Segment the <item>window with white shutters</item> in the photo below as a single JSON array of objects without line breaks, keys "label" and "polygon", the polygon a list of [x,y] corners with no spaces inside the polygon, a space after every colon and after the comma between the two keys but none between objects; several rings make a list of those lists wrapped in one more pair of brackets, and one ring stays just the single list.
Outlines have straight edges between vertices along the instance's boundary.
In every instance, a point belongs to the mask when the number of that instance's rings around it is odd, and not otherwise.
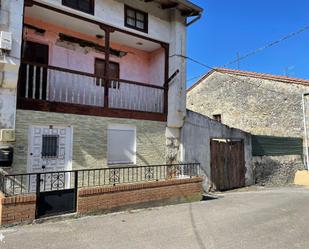
[{"label": "window with white shutters", "polygon": [[108,150],[108,164],[136,164],[136,129],[134,126],[122,125],[110,125],[107,132]]}]

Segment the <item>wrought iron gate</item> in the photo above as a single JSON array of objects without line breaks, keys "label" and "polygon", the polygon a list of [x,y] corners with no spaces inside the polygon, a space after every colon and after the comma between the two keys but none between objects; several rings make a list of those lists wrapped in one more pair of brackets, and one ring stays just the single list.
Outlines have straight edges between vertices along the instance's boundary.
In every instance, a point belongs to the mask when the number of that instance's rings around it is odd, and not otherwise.
[{"label": "wrought iron gate", "polygon": [[245,171],[246,173],[244,154],[244,145],[243,140],[217,139],[212,139],[210,143],[211,147],[211,176],[212,188],[215,190],[226,190],[243,187],[245,186]]},{"label": "wrought iron gate", "polygon": [[68,213],[75,212],[76,210],[77,192],[78,178],[77,171],[65,171],[61,172],[36,173],[36,181],[37,185],[36,189],[37,197],[36,214],[37,218]]},{"label": "wrought iron gate", "polygon": [[88,188],[121,185],[121,184],[138,183],[157,181],[162,181],[170,179],[176,179],[191,178],[200,176],[200,163],[182,163],[180,164],[156,165],[105,168],[87,169],[68,171],[45,172],[14,174],[8,174],[4,171],[0,171],[0,191],[6,196],[14,196],[30,194],[36,194],[37,198],[36,209],[36,218],[75,212],[76,206],[78,189],[83,188]]}]

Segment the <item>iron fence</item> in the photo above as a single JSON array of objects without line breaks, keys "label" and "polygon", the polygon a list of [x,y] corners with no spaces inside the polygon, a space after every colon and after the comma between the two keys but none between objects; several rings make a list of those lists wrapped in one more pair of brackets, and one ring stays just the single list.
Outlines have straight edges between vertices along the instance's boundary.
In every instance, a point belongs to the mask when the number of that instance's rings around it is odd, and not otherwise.
[{"label": "iron fence", "polygon": [[6,174],[4,171],[0,172],[0,191],[7,196],[11,196],[32,193],[54,191],[77,188],[81,188],[105,186],[113,186],[121,184],[155,181],[196,177],[200,175],[200,163],[184,163],[182,164],[160,165],[137,166],[125,167],[114,167],[94,169],[88,169],[67,171],[47,172],[20,174]]}]

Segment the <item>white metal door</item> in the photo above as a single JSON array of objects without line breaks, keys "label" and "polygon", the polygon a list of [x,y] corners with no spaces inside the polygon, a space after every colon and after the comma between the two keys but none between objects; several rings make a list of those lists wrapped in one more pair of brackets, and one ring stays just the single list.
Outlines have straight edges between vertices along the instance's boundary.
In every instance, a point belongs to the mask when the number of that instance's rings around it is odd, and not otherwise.
[{"label": "white metal door", "polygon": [[[72,162],[71,158],[72,152],[72,127],[46,126],[31,126],[29,132],[29,144],[28,167],[28,173],[38,173],[59,171],[72,170]],[[54,142],[53,146],[56,147],[53,156],[46,155],[43,147],[46,147],[46,142],[43,141],[46,137],[53,138]],[[48,183],[52,180],[52,175],[43,175],[41,181],[48,181],[42,185],[45,186],[52,186]],[[31,179],[31,190],[34,191],[36,187],[36,178],[34,175]]]}]

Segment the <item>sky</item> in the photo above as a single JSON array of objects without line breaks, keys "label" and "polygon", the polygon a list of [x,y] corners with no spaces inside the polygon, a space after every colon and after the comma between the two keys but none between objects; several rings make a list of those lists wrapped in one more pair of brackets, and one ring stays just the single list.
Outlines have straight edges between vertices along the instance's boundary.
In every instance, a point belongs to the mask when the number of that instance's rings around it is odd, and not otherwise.
[{"label": "sky", "polygon": [[[306,26],[309,26],[309,0],[191,0],[205,10],[201,19],[188,28],[187,41],[187,56],[188,56],[211,67],[221,67],[227,63],[237,58],[237,53],[241,56],[266,45],[271,42],[279,39]],[[309,79],[309,28],[305,31],[260,52],[244,60],[239,63],[239,69],[242,70],[273,74],[299,78]],[[203,74],[210,70],[193,62],[187,61],[187,87],[189,87]],[[228,68],[238,69],[238,64],[236,63],[228,66]]]}]

